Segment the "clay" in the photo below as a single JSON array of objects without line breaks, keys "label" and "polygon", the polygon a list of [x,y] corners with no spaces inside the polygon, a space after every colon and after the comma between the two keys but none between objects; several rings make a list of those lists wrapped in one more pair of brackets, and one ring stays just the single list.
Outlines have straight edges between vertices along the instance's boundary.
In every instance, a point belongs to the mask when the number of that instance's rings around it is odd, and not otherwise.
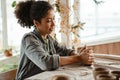
[{"label": "clay", "polygon": [[68,76],[62,75],[57,75],[53,76],[52,80],[71,80]]}]

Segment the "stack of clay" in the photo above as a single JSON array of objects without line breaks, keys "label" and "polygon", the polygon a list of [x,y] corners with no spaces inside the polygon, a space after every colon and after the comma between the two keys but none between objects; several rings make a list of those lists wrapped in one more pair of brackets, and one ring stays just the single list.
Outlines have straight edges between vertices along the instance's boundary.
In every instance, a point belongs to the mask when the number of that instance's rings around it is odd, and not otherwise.
[{"label": "stack of clay", "polygon": [[97,67],[93,69],[94,79],[97,80],[120,80],[120,71],[115,70],[111,70],[107,68],[99,67]]}]

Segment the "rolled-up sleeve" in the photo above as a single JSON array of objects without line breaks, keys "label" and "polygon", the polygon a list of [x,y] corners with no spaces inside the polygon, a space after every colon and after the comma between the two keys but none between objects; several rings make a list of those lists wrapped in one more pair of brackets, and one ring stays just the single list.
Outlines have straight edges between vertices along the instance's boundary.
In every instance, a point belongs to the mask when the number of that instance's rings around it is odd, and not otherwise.
[{"label": "rolled-up sleeve", "polygon": [[38,41],[38,38],[32,35],[29,35],[25,36],[22,43],[24,46],[23,46],[25,51],[26,52],[24,52],[29,59],[42,70],[50,70],[57,69],[59,66],[59,55],[55,54],[53,55],[49,55],[49,53],[48,52],[44,50],[43,45],[40,41],[39,39]]},{"label": "rolled-up sleeve", "polygon": [[59,58],[60,60],[59,55],[53,55],[53,69],[57,69],[59,66]]}]

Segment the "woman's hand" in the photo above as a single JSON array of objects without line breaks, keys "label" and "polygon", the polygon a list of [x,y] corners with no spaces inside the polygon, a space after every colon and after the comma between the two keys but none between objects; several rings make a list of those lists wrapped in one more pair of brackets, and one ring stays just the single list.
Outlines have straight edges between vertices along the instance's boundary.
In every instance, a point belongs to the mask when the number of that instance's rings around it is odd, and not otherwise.
[{"label": "woman's hand", "polygon": [[79,53],[81,60],[82,63],[86,65],[92,65],[92,64],[94,61],[94,54],[92,49],[88,49],[86,48],[88,47],[84,48],[85,49],[81,51],[83,52]]},{"label": "woman's hand", "polygon": [[94,55],[92,50],[91,49],[87,49],[87,47],[86,47],[82,48],[82,49],[79,54],[75,54],[73,50],[71,53],[71,56],[60,56],[60,66],[62,66],[75,63],[80,63],[81,62],[86,65],[91,65],[93,63],[94,59]]}]

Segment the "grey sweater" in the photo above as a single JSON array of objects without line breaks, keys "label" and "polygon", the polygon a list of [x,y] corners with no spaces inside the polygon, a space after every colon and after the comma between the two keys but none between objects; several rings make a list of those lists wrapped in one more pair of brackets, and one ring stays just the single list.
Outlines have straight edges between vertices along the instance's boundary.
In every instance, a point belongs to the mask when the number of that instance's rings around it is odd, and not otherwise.
[{"label": "grey sweater", "polygon": [[[58,68],[59,68],[59,56],[69,56],[72,50],[68,49],[65,47],[59,45],[57,41],[56,41],[49,35],[47,36],[48,40],[48,43],[50,44],[46,44],[46,43],[41,36],[39,32],[35,29],[34,31],[29,33],[25,34],[22,40],[21,46],[20,59],[20,60],[16,76],[16,80],[24,80],[26,78],[34,75],[45,71],[54,70]],[[50,49],[48,50],[47,51],[47,46]]]}]

